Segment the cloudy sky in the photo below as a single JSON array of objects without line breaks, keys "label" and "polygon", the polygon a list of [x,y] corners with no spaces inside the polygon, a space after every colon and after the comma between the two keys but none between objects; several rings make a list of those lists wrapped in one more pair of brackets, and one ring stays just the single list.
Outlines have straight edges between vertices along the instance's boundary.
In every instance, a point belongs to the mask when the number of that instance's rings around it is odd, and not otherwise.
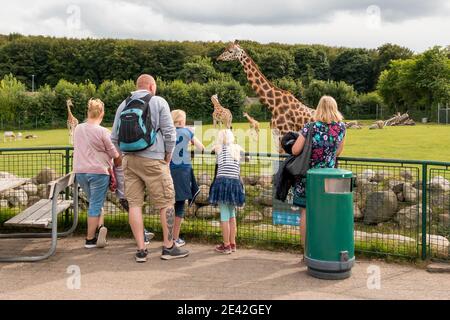
[{"label": "cloudy sky", "polygon": [[247,39],[261,42],[304,43],[314,43],[341,46],[374,48],[386,42],[391,42],[406,46],[418,52],[435,45],[450,46],[450,0],[273,0],[94,0],[16,0],[2,3],[2,9],[0,13],[0,34],[16,32],[26,34],[76,37],[149,39],[154,40],[196,40],[227,41],[235,39]]}]

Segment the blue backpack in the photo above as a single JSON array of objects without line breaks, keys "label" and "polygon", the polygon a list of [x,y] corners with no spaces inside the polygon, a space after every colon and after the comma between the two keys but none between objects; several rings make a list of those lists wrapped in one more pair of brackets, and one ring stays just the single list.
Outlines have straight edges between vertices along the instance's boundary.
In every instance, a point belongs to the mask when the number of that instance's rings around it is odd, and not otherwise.
[{"label": "blue backpack", "polygon": [[128,97],[125,102],[126,104],[123,110],[120,114],[120,118],[118,128],[117,127],[119,146],[120,150],[124,152],[135,152],[145,150],[154,144],[156,140],[157,129],[156,132],[152,126],[150,107],[149,108],[152,97],[151,93],[142,98],[134,98]]}]

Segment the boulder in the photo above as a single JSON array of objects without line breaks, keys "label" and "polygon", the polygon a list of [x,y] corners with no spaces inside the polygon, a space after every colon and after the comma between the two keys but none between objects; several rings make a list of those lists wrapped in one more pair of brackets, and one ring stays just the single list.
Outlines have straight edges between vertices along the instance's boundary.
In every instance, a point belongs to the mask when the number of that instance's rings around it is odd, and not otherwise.
[{"label": "boulder", "polygon": [[29,196],[37,196],[38,192],[38,188],[37,185],[29,183],[30,184],[25,184],[22,188],[27,194]]},{"label": "boulder", "polygon": [[0,208],[7,208],[9,207],[9,203],[8,200],[4,199],[0,200]]},{"label": "boulder", "polygon": [[405,198],[403,192],[395,194],[397,195],[397,200],[400,202],[405,202]]},{"label": "boulder", "polygon": [[413,179],[413,175],[410,169],[402,169],[400,172],[399,176],[406,180],[411,180]]},{"label": "boulder", "polygon": [[8,194],[7,199],[9,203],[12,207],[19,207],[26,206],[28,202],[28,197],[27,193],[23,190],[19,189],[21,190],[13,190]]},{"label": "boulder", "polygon": [[36,178],[37,184],[47,184],[52,181],[56,180],[58,177],[58,176],[55,170],[51,168],[45,167],[47,168],[43,168],[37,175]]},{"label": "boulder", "polygon": [[273,182],[273,178],[272,175],[261,175],[258,180],[258,184],[264,187],[266,187],[271,186]]},{"label": "boulder", "polygon": [[[422,212],[422,206],[420,205],[413,205],[413,206],[402,208],[404,209],[399,210],[397,214],[395,216],[394,221],[397,222],[402,229],[413,229],[417,228],[418,225],[421,226]],[[431,209],[427,207],[427,211],[431,213]]]},{"label": "boulder", "polygon": [[[46,184],[41,184],[37,185],[37,195],[42,199],[47,199],[49,196],[49,186]],[[80,194],[79,192],[80,198],[81,198],[87,201],[86,195],[80,189]],[[84,194],[84,199],[83,197]]]},{"label": "boulder", "polygon": [[195,203],[199,205],[208,205],[209,203],[208,199],[209,195],[209,186],[205,185],[200,185],[199,189],[201,190],[195,200]]},{"label": "boulder", "polygon": [[243,222],[252,222],[250,223],[256,222],[260,222],[264,219],[263,214],[257,211],[252,211],[243,218]]},{"label": "boulder", "polygon": [[437,176],[433,178],[432,178],[430,182],[430,189],[444,192],[450,191],[450,181],[441,176]]},{"label": "boulder", "polygon": [[206,206],[204,206],[199,208],[196,212],[196,215],[197,217],[206,219],[219,217],[220,215],[220,211],[218,207],[210,205]]},{"label": "boulder", "polygon": [[374,178],[376,174],[375,171],[374,171],[370,169],[366,169],[364,170],[363,170],[361,174],[360,173],[361,178],[365,179],[370,181],[370,180]]},{"label": "boulder", "polygon": [[244,184],[245,185],[249,185],[253,186],[257,185],[259,181],[259,177],[255,175],[249,175],[251,176],[246,176],[242,177]]},{"label": "boulder", "polygon": [[201,173],[197,178],[197,184],[199,185],[203,185],[210,186],[212,183],[212,179],[210,175],[206,173]]},{"label": "boulder", "polygon": [[29,196],[28,199],[27,206],[29,207],[40,201],[41,199],[40,197],[36,195],[31,195],[33,196]]},{"label": "boulder", "polygon": [[393,217],[396,212],[398,208],[398,202],[397,197],[395,193],[389,190],[390,191],[380,191],[369,193],[366,198],[365,204],[364,217],[364,223],[369,224],[377,224],[382,222],[389,221]]},{"label": "boulder", "polygon": [[7,172],[0,172],[0,179],[16,179],[19,178],[15,175],[11,173]]},{"label": "boulder", "polygon": [[[450,244],[449,240],[445,237],[440,235],[431,235],[427,234],[427,244],[430,245],[432,253],[436,254],[441,257],[447,257],[447,259],[450,255]],[[421,235],[419,235],[419,239],[421,239]]]},{"label": "boulder", "polygon": [[104,213],[107,214],[113,214],[118,212],[121,211],[113,202],[109,201],[105,201],[103,208]]},{"label": "boulder", "polygon": [[390,173],[386,170],[380,170],[376,172],[372,179],[370,179],[370,181],[377,182],[379,183],[384,181],[388,179],[390,175]]},{"label": "boulder", "polygon": [[416,240],[412,238],[401,235],[395,234],[368,233],[363,231],[355,230],[354,233],[354,240],[357,241],[361,241],[367,243],[374,241],[377,242],[393,242],[401,244],[411,244],[416,242]]},{"label": "boulder", "polygon": [[194,203],[189,207],[186,203],[185,208],[185,213],[186,217],[194,217],[198,208],[198,206]]},{"label": "boulder", "polygon": [[273,212],[273,208],[271,207],[265,207],[263,210],[263,216],[266,218],[272,218]]},{"label": "boulder", "polygon": [[272,190],[268,190],[266,189],[262,191],[259,196],[255,198],[255,202],[258,204],[265,206],[270,207],[273,205],[273,194]]},{"label": "boulder", "polygon": [[354,203],[354,218],[355,220],[359,220],[363,218],[364,217],[361,210],[360,209],[357,203]]},{"label": "boulder", "polygon": [[420,190],[424,189],[422,187],[422,181],[420,180],[415,181],[412,185],[413,187],[419,190]]},{"label": "boulder", "polygon": [[388,183],[389,189],[391,189],[394,193],[398,194],[403,192],[403,185],[405,184],[404,181],[396,180],[390,180]]},{"label": "boulder", "polygon": [[403,186],[403,192],[402,192],[406,202],[411,202],[415,203],[416,202],[420,199],[421,195],[421,191],[412,187],[412,185],[408,183],[405,183]]}]

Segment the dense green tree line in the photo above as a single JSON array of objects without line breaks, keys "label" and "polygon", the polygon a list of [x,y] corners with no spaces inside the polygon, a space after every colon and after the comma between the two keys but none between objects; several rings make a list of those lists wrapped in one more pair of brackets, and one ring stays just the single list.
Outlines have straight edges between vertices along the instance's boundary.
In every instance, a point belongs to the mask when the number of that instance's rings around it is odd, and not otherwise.
[{"label": "dense green tree line", "polygon": [[[35,75],[36,86],[50,85],[55,86],[61,78],[78,84],[87,80],[98,86],[105,80],[123,81],[136,78],[139,73],[146,72],[166,81],[181,79],[188,81],[195,81],[195,69],[200,57],[204,59],[211,59],[214,71],[230,75],[242,84],[246,84],[246,78],[238,62],[219,62],[215,60],[226,47],[226,43],[216,42],[184,42],[95,39],[74,39],[13,35],[0,37],[0,79],[10,73],[31,88],[31,75]],[[263,44],[247,41],[241,43],[270,80],[289,77],[299,79],[307,85],[312,79],[343,81],[354,86],[358,92],[368,92],[373,90],[379,74],[387,67],[390,60],[409,57],[413,55],[409,49],[389,44],[374,50],[341,48],[316,45],[309,46],[303,45]],[[181,70],[187,61],[191,63],[191,73],[182,73]],[[213,70],[204,70],[206,75]]]}]

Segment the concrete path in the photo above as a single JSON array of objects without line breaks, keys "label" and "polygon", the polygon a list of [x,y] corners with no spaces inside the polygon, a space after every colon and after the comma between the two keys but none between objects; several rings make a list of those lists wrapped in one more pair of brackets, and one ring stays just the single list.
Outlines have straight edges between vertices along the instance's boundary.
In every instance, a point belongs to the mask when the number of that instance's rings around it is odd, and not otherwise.
[{"label": "concrete path", "polygon": [[[167,261],[159,260],[161,242],[153,242],[149,247],[151,251],[150,259],[147,263],[139,264],[134,262],[135,247],[132,239],[110,239],[108,248],[88,250],[82,247],[84,243],[82,238],[76,237],[59,241],[56,255],[45,261],[37,263],[20,263],[10,264],[0,263],[0,299],[450,299],[450,274],[431,273],[411,265],[389,264],[382,261],[359,260],[354,268],[352,278],[339,281],[329,281],[314,279],[307,275],[306,268],[300,265],[301,256],[296,254],[240,249],[237,253],[226,256],[215,253],[210,245],[189,244],[187,248],[191,250],[191,255],[186,259]],[[4,256],[7,252],[28,253],[37,248],[42,250],[49,242],[45,240],[2,240],[0,242],[0,255]],[[76,277],[78,270],[82,277]]]}]

